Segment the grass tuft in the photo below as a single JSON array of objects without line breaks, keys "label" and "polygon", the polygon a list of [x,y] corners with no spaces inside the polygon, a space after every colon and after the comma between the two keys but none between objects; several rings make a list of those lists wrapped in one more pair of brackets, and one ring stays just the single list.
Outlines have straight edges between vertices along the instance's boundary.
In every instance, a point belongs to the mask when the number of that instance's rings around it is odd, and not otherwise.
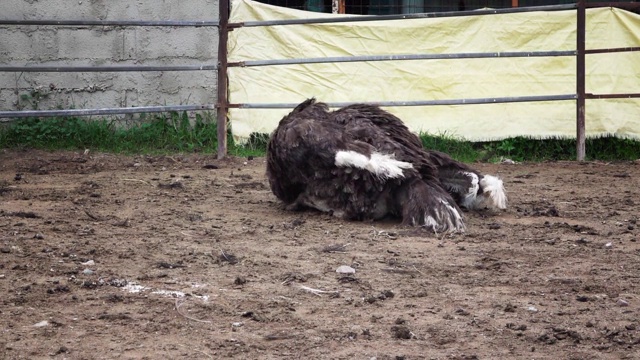
[{"label": "grass tuft", "polygon": [[438,151],[446,153],[453,157],[453,158],[463,162],[472,162],[479,161],[482,156],[479,152],[474,143],[461,140],[451,135],[445,133],[437,135],[422,133],[420,136],[424,148]]},{"label": "grass tuft", "polygon": [[254,156],[256,157],[265,156],[267,150],[267,146],[269,138],[269,134],[252,133],[249,138],[247,142],[241,145],[235,143],[232,136],[228,136],[228,151],[230,155],[243,157]]}]

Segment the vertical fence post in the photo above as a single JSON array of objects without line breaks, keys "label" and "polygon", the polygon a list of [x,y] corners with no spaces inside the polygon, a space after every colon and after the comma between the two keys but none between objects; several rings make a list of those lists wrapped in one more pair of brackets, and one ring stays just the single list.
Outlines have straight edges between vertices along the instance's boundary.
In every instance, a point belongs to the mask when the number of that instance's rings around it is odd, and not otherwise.
[{"label": "vertical fence post", "polygon": [[585,157],[585,98],[586,94],[585,85],[586,67],[585,56],[586,21],[586,11],[585,0],[578,0],[577,17],[577,56],[576,60],[577,72],[577,77],[576,81],[577,87],[576,91],[577,99],[577,111],[576,124],[577,128],[576,149],[578,161],[584,161]]},{"label": "vertical fence post", "polygon": [[227,123],[228,101],[227,54],[228,26],[230,5],[230,0],[219,0],[219,28],[217,85],[217,155],[218,159],[224,158],[227,154]]}]

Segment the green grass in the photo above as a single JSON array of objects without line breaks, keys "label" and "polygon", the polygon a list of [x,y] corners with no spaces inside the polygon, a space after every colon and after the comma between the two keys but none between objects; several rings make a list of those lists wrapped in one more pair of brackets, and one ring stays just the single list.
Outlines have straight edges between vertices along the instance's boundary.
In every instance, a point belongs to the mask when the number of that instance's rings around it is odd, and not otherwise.
[{"label": "green grass", "polygon": [[[0,127],[0,148],[23,148],[81,150],[89,148],[95,151],[130,154],[205,153],[217,153],[217,128],[214,116],[209,113],[197,114],[191,122],[186,113],[175,113],[147,115],[126,126],[115,120],[89,120],[77,118],[33,118],[17,120]],[[575,140],[565,139],[538,140],[521,137],[489,142],[469,142],[444,134],[434,135],[421,133],[421,138],[425,148],[437,150],[447,153],[456,159],[466,162],[495,162],[506,158],[517,161],[576,160]],[[607,137],[606,138],[588,139],[586,143],[586,160],[634,160],[640,158],[640,141]],[[265,156],[268,139],[267,134],[253,134],[247,143],[240,145],[235,143],[229,133],[228,140],[228,151],[231,156]]]},{"label": "green grass", "polygon": [[228,152],[230,155],[246,157],[251,156],[257,156],[255,157],[265,156],[267,148],[267,144],[269,139],[269,134],[263,134],[253,133],[245,144],[240,145],[234,143],[232,135],[228,135]]},{"label": "green grass", "polygon": [[[499,141],[483,142],[471,142],[457,139],[450,136],[421,134],[421,138],[425,148],[433,149],[445,152],[457,159],[466,162],[494,162],[509,159],[516,161],[542,161],[565,160],[576,160],[577,155],[576,148],[576,141],[569,139],[547,139],[541,140],[522,137],[511,138]],[[586,151],[585,160],[601,160],[606,161],[631,160],[640,159],[640,141],[610,137],[587,139],[585,145]]]},{"label": "green grass", "polygon": [[149,116],[145,116],[130,126],[119,125],[116,120],[89,120],[77,118],[48,118],[40,119],[36,118],[20,119],[0,129],[0,146],[4,148],[17,147],[47,149],[51,150],[60,149],[83,149],[88,148],[100,151],[129,154],[138,153],[211,152],[215,152],[217,147],[217,129],[216,124],[208,114],[203,115],[197,114],[192,124],[186,113],[174,113]]}]

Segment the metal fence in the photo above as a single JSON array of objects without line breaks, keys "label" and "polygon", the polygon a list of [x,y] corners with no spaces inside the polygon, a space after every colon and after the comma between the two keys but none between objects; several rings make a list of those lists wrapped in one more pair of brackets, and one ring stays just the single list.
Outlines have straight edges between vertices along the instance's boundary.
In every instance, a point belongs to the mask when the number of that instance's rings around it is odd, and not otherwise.
[{"label": "metal fence", "polygon": [[[136,71],[218,71],[217,104],[178,105],[119,108],[25,111],[0,111],[0,117],[14,118],[25,117],[106,115],[174,111],[217,110],[218,148],[218,157],[221,158],[227,155],[227,112],[229,108],[294,108],[297,104],[286,103],[276,104],[228,103],[228,88],[227,67],[267,66],[289,64],[374,61],[398,61],[420,59],[454,59],[465,58],[555,56],[575,56],[577,65],[576,72],[577,86],[575,94],[560,94],[545,96],[535,96],[469,99],[375,102],[382,106],[409,106],[458,105],[562,100],[567,101],[576,101],[577,155],[578,160],[584,160],[585,152],[585,99],[640,98],[640,93],[618,94],[587,94],[585,90],[585,54],[640,51],[640,47],[585,50],[586,7],[614,6],[637,11],[640,10],[640,3],[587,3],[583,0],[571,4],[531,7],[515,7],[511,8],[387,15],[375,15],[351,17],[229,23],[230,0],[220,0],[219,5],[220,20],[216,21],[112,21],[90,20],[85,21],[67,20],[0,20],[0,25],[96,26],[167,26],[171,27],[186,26],[212,26],[219,27],[218,64],[209,64],[180,66],[0,66],[0,72],[113,72]],[[276,59],[263,61],[227,62],[227,49],[228,31],[241,27],[371,21],[442,17],[488,15],[532,11],[554,11],[575,9],[577,14],[577,42],[575,51],[516,52],[498,53],[420,54],[393,56],[388,55],[294,59]],[[349,103],[329,103],[335,107],[347,105]]]},{"label": "metal fence", "polygon": [[[486,104],[516,102],[554,101],[576,101],[576,148],[578,161],[585,160],[585,99],[640,98],[640,93],[614,94],[587,94],[585,88],[585,54],[640,51],[640,47],[597,49],[585,50],[586,24],[586,7],[618,7],[636,11],[640,10],[640,3],[622,2],[594,2],[587,4],[586,0],[580,0],[576,3],[544,6],[440,12],[331,18],[325,18],[267,21],[257,21],[228,24],[229,28],[264,26],[354,22],[363,21],[397,20],[423,18],[470,16],[500,14],[535,11],[555,11],[575,9],[577,18],[577,42],[575,51],[513,52],[497,53],[424,54],[338,57],[328,58],[284,59],[239,62],[226,64],[231,67],[268,66],[274,65],[369,61],[397,61],[421,59],[449,59],[474,58],[572,56],[576,57],[576,92],[572,94],[558,94],[546,96],[533,96],[490,98],[410,101],[398,101],[374,102],[381,106],[418,106]],[[237,103],[239,104],[225,104],[225,108],[231,107],[244,108],[294,108],[297,104],[286,103],[276,104]],[[350,103],[327,103],[331,107],[346,106]]]}]

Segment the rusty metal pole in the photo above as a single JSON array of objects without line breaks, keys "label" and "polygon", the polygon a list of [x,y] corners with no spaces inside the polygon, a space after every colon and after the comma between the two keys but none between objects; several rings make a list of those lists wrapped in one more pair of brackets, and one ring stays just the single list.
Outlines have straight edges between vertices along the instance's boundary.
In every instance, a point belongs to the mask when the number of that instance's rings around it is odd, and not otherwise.
[{"label": "rusty metal pole", "polygon": [[586,92],[585,88],[586,76],[585,46],[586,32],[586,13],[585,0],[578,0],[577,17],[577,56],[576,60],[577,72],[577,77],[576,81],[577,87],[576,91],[577,99],[577,134],[576,149],[578,161],[584,161],[586,152],[585,147],[586,138],[585,131],[585,102]]},{"label": "rusty metal pole", "polygon": [[228,26],[229,16],[229,5],[231,0],[219,0],[219,29],[218,60],[217,83],[217,159],[223,159],[227,154],[227,123],[228,99],[227,55]]}]

